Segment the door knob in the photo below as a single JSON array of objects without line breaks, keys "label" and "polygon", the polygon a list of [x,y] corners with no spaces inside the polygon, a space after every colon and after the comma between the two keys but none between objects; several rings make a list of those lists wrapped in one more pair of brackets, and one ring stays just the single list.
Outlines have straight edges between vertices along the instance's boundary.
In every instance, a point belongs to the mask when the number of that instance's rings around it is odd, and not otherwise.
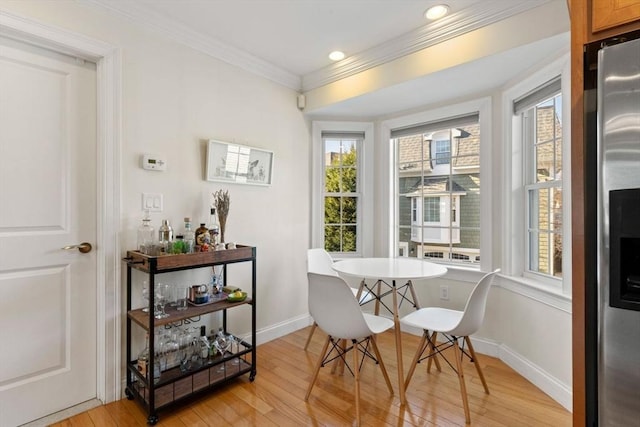
[{"label": "door knob", "polygon": [[82,243],[75,245],[71,245],[63,247],[62,250],[69,250],[78,249],[79,252],[83,253],[87,253],[91,251],[92,250],[92,246],[90,243],[86,242],[82,242]]}]

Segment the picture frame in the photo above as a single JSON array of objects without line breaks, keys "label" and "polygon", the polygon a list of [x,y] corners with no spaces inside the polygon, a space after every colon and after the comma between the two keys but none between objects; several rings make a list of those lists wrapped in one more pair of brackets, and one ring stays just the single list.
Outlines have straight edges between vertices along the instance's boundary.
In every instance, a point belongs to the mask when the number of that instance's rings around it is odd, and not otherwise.
[{"label": "picture frame", "polygon": [[247,184],[265,186],[269,186],[272,182],[274,153],[271,151],[234,143],[211,139],[208,142],[207,150],[206,177],[207,181],[214,181],[241,184]]}]

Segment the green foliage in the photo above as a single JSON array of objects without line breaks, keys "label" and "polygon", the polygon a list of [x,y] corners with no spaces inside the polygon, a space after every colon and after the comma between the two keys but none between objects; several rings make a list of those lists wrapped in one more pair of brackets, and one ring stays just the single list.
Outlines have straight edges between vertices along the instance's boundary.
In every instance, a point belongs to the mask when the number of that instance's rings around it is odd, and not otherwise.
[{"label": "green foliage", "polygon": [[[325,207],[324,217],[325,229],[325,249],[330,252],[356,252],[357,232],[356,228],[357,218],[357,197],[343,197],[337,195],[325,197],[324,203]],[[353,145],[348,152],[331,157],[331,164],[325,168],[325,192],[330,193],[357,193],[357,153]]]}]

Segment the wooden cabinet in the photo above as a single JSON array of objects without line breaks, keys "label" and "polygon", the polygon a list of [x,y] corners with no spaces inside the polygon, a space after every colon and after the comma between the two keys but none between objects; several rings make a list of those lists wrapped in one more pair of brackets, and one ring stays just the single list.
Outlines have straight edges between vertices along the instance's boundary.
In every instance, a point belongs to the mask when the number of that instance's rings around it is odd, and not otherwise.
[{"label": "wooden cabinet", "polygon": [[640,20],[640,0],[591,0],[591,22],[592,32],[594,33],[609,29]]},{"label": "wooden cabinet", "polygon": [[[129,399],[137,399],[148,413],[148,424],[156,424],[158,420],[158,409],[180,402],[195,394],[213,389],[226,382],[248,373],[250,381],[254,381],[256,373],[256,247],[238,246],[238,249],[189,254],[171,255],[156,257],[144,255],[136,251],[129,251],[125,260],[127,268],[127,301],[126,342],[127,376],[125,393]],[[223,332],[227,334],[227,310],[250,306],[251,320],[251,343],[242,341],[229,351],[206,359],[186,371],[179,366],[171,367],[161,372],[159,378],[154,379],[153,371],[156,357],[153,351],[149,351],[147,375],[143,375],[138,369],[137,361],[132,353],[131,336],[133,326],[148,332],[148,349],[154,349],[154,331],[158,328],[180,327],[184,323],[195,321],[206,315],[217,312],[222,312]],[[182,311],[170,307],[165,310],[170,316],[158,320],[151,314],[154,310],[152,297],[149,302],[148,313],[140,309],[131,309],[132,268],[148,275],[149,295],[153,295],[157,276],[166,273],[211,266],[222,266],[225,283],[227,283],[227,265],[236,263],[242,263],[251,269],[251,291],[245,300],[238,302],[229,302],[224,298],[202,305],[193,305]]]}]

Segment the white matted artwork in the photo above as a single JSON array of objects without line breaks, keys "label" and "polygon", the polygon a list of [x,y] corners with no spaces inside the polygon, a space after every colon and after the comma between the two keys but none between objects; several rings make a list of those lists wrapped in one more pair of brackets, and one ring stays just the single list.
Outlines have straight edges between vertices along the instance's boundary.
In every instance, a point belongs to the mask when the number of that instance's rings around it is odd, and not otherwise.
[{"label": "white matted artwork", "polygon": [[208,181],[217,181],[246,184],[261,185],[270,185],[272,181],[273,165],[273,152],[265,150],[238,144],[215,140],[209,140],[207,152],[207,167],[206,176]]}]

